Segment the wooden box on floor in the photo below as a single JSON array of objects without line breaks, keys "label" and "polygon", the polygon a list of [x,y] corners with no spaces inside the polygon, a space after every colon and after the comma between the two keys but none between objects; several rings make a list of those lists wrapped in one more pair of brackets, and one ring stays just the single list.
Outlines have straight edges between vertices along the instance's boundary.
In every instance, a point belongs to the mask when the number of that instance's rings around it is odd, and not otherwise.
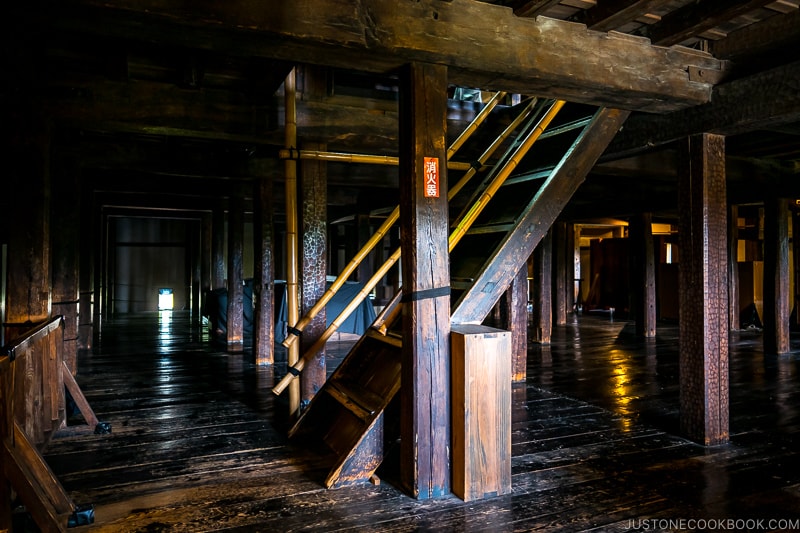
[{"label": "wooden box on floor", "polygon": [[451,341],[452,359],[452,385],[453,493],[464,500],[469,501],[511,493],[511,332],[476,325],[454,325],[452,329]]}]

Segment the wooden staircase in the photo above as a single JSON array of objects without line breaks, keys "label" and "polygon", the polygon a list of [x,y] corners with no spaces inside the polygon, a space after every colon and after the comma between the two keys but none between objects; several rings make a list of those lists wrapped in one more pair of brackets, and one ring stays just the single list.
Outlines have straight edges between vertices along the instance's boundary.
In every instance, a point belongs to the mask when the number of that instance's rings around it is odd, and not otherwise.
[{"label": "wooden staircase", "polygon": [[[516,170],[492,195],[491,200],[451,253],[451,326],[482,323],[557,217],[628,116],[628,112],[567,104],[522,161],[513,161]],[[386,412],[399,413],[395,401],[400,387],[402,339],[392,328],[392,321],[381,323],[399,303],[399,294],[352,349],[316,395],[290,431],[290,437],[319,448],[328,468],[325,487],[338,487],[368,480],[384,460],[385,449],[399,437],[399,424]],[[451,202],[451,211],[461,210],[454,220],[460,221],[475,203],[485,199],[493,179],[512,159],[516,149],[535,120],[522,127],[514,142],[478,184],[464,190],[467,201]]]}]

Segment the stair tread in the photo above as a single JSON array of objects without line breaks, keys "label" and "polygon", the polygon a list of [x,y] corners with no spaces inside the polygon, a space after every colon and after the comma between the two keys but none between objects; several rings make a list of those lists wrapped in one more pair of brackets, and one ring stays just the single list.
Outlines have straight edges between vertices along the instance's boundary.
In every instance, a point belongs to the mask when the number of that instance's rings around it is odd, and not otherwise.
[{"label": "stair tread", "polygon": [[378,411],[382,408],[384,401],[379,395],[365,388],[358,386],[358,384],[339,379],[328,381],[324,390],[352,413],[362,420],[367,421]]}]

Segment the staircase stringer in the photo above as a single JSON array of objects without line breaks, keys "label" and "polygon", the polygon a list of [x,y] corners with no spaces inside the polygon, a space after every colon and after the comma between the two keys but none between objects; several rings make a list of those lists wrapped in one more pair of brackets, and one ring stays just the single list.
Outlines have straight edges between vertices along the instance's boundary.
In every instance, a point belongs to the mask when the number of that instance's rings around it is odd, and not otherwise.
[{"label": "staircase stringer", "polygon": [[494,305],[511,284],[515,276],[555,221],[629,115],[629,111],[601,108],[581,133],[517,220],[514,227],[500,243],[471,286],[459,299],[453,307],[450,324],[480,324],[489,314]]}]

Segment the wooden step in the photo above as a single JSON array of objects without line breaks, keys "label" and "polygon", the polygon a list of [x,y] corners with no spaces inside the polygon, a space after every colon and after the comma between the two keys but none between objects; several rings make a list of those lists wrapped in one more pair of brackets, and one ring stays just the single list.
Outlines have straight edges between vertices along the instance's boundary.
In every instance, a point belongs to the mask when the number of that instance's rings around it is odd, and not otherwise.
[{"label": "wooden step", "polygon": [[371,418],[380,407],[383,402],[380,396],[354,383],[347,383],[342,380],[331,380],[323,390],[335,399],[350,412],[365,422]]}]

